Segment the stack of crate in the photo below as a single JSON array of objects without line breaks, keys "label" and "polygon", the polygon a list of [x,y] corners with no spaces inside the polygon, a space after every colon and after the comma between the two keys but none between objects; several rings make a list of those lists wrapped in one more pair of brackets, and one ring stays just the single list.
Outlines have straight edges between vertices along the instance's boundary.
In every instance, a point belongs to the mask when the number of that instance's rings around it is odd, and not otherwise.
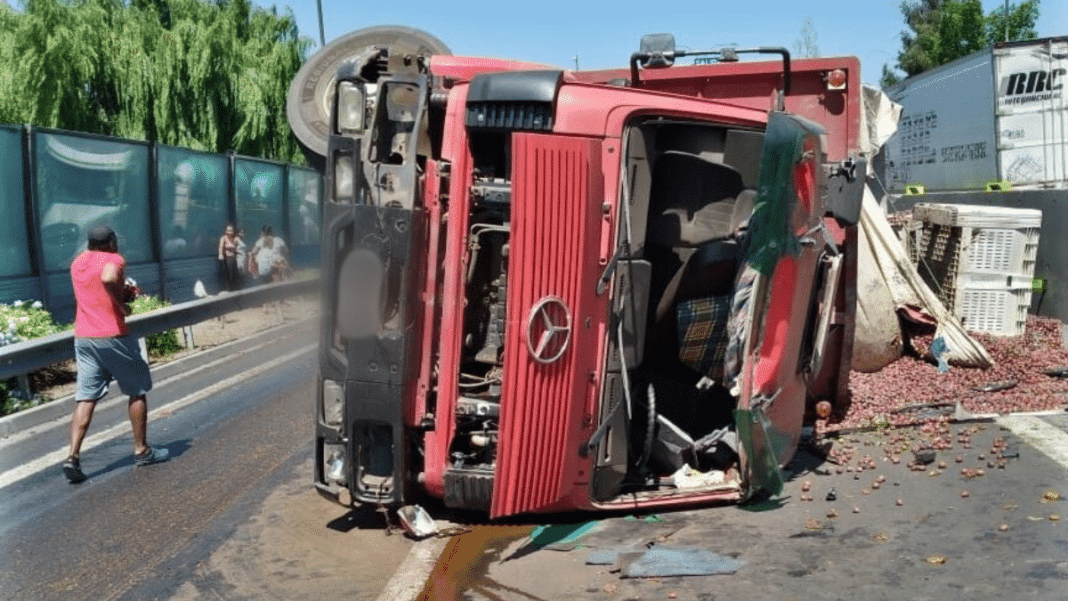
[{"label": "stack of crate", "polygon": [[918,244],[912,255],[919,273],[947,307],[959,318],[967,330],[1007,336],[1018,336],[1024,333],[1031,294],[1042,215],[1041,210],[966,205],[919,203],[913,208],[913,220],[920,225]]}]

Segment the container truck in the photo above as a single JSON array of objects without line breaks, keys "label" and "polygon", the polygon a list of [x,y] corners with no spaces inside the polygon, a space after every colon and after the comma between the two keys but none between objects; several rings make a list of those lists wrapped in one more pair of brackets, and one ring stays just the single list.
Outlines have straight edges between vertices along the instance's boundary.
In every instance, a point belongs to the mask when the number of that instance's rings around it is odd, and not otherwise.
[{"label": "container truck", "polygon": [[888,141],[885,152],[886,186],[891,193],[908,192],[910,186],[928,191],[975,191],[1014,188],[1068,188],[1068,102],[1065,98],[1065,85],[1068,80],[1068,36],[999,44],[910,78],[887,91],[890,98],[903,106],[897,133]]}]

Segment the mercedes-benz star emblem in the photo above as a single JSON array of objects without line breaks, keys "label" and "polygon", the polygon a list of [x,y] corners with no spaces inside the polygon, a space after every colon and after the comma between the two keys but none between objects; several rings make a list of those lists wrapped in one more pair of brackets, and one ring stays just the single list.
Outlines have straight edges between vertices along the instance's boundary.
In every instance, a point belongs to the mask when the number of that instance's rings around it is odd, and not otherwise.
[{"label": "mercedes-benz star emblem", "polygon": [[551,363],[559,359],[569,347],[572,328],[572,319],[570,311],[563,299],[553,296],[546,296],[539,300],[531,309],[528,317],[526,343],[530,354],[535,361],[545,364]]}]

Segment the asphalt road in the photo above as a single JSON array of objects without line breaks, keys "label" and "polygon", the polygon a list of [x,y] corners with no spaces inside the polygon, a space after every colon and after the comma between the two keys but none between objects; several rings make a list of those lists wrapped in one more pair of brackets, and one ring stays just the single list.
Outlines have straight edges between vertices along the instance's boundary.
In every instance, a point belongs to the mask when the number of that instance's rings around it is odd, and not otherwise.
[{"label": "asphalt road", "polygon": [[[874,467],[837,474],[836,466],[805,452],[793,465],[783,498],[757,507],[716,506],[649,516],[583,515],[529,516],[492,526],[477,523],[478,516],[458,516],[427,506],[441,522],[474,519],[468,534],[416,543],[388,533],[374,512],[351,514],[323,499],[311,488],[314,326],[290,326],[188,362],[180,372],[158,379],[150,403],[150,440],[171,450],[172,462],[143,468],[134,468],[122,401],[105,406],[91,428],[91,443],[82,454],[89,481],[79,486],[67,485],[57,466],[64,455],[69,424],[65,418],[0,442],[0,599],[52,600],[344,599],[1064,599],[1068,587],[1068,462],[1055,460],[1046,453],[1068,452],[1068,444],[1038,427],[1034,435],[1007,429],[1000,423],[954,424],[947,435],[953,446],[920,472],[888,460],[887,448],[925,439],[917,430],[855,434],[832,441],[837,449],[851,448],[854,468],[865,454],[873,457]],[[710,576],[623,578],[624,559],[606,566],[587,563],[595,552],[621,552],[631,558],[649,548],[692,549],[743,562],[737,573]],[[565,533],[571,524],[583,527],[581,537],[555,545],[556,535],[534,536],[536,526],[553,525]],[[989,467],[994,438],[1003,438],[1015,453],[1003,468]],[[1020,425],[1040,421],[1057,432],[1068,430],[1068,417],[1019,418]],[[966,476],[961,468],[985,470]],[[968,448],[958,438],[967,430]]]},{"label": "asphalt road", "polygon": [[[616,599],[785,600],[947,600],[992,601],[1004,599],[1064,600],[1068,595],[1068,464],[1055,461],[998,422],[954,424],[946,436],[953,448],[939,451],[934,462],[915,472],[907,468],[911,453],[895,464],[887,450],[931,438],[915,428],[849,435],[833,440],[833,448],[852,450],[848,472],[810,452],[799,453],[781,498],[750,507],[725,506],[639,516],[576,515],[520,519],[502,526],[480,526],[448,542],[424,587],[408,598],[441,601],[456,599],[546,601],[561,599],[612,600]],[[693,550],[706,560],[742,562],[735,573],[682,577],[670,573],[689,564],[676,559],[653,566],[659,576],[643,578],[626,577],[627,565],[652,548],[687,553]],[[990,467],[994,439],[1007,443],[1005,467]],[[535,535],[535,527],[552,523],[556,532]],[[603,566],[589,563],[606,555],[616,558]],[[1042,423],[1061,425],[1065,417],[1041,418]],[[1055,440],[1056,448],[1068,452],[1064,438]],[[462,569],[454,558],[470,558]],[[569,532],[581,533],[570,541],[565,535]],[[957,433],[966,432],[967,447]]]},{"label": "asphalt road", "polygon": [[[358,523],[346,518],[347,511],[320,498],[311,487],[313,377],[315,372],[314,326],[309,322],[234,346],[227,357],[204,364],[191,363],[186,375],[173,377],[149,394],[150,408],[159,408],[149,420],[149,440],[170,450],[172,461],[154,466],[134,468],[124,401],[100,412],[89,431],[94,444],[82,451],[82,464],[90,480],[74,487],[65,481],[55,459],[42,466],[41,457],[64,457],[69,425],[66,419],[34,429],[33,435],[0,442],[0,475],[20,477],[0,490],[0,599],[38,600],[61,599],[300,599],[347,591],[351,598],[375,597],[411,546],[402,536],[387,536],[373,514]],[[368,562],[365,556],[373,549],[380,561]]]}]

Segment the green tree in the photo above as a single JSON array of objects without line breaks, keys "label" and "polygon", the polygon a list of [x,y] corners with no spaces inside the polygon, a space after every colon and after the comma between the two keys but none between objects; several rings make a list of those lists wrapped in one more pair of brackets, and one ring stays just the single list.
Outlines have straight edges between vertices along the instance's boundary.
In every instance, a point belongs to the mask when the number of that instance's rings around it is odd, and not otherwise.
[{"label": "green tree", "polygon": [[1008,12],[1004,6],[995,9],[987,17],[987,39],[992,42],[1035,39],[1038,35],[1035,26],[1039,16],[1039,0],[1025,0],[1018,4],[1008,6]]},{"label": "green tree", "polygon": [[285,102],[288,85],[305,59],[311,39],[300,37],[293,14],[257,7],[248,0],[26,0],[20,13],[2,5],[0,17],[0,121],[33,123],[44,126],[154,141],[215,152],[233,150],[242,154],[291,161],[303,160],[286,122]]},{"label": "green tree", "polygon": [[[976,52],[1005,39],[1006,9],[1001,7],[984,16],[980,0],[906,0],[899,6],[909,31],[901,32],[902,49],[899,53],[896,68],[909,77]],[[1009,40],[1029,39],[1036,36],[1034,26],[1039,14],[1039,0],[1024,0],[1008,9]],[[896,70],[883,66],[882,87],[888,87],[897,83],[902,78]]]},{"label": "green tree", "polygon": [[817,35],[812,18],[809,16],[805,18],[799,38],[794,42],[794,50],[797,58],[814,58],[820,56],[820,51],[818,46]]}]

